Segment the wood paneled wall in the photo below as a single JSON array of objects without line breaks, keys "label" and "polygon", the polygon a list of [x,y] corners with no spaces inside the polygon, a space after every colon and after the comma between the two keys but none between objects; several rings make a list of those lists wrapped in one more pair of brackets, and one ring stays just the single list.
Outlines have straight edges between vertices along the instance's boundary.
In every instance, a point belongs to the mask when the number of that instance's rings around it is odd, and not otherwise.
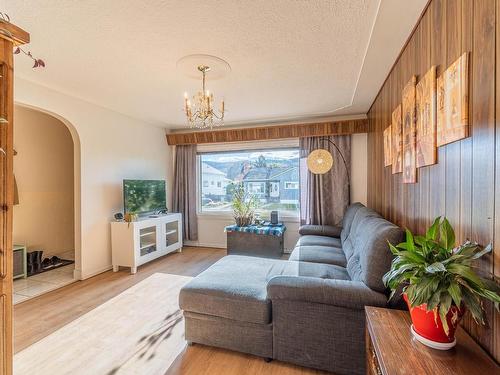
[{"label": "wood paneled wall", "polygon": [[[370,132],[368,136],[368,204],[388,219],[399,225],[421,233],[437,215],[445,215],[456,229],[458,242],[470,239],[485,244],[495,241],[495,253],[485,257],[478,265],[483,276],[500,278],[500,123],[500,0],[432,0],[429,4],[368,113]],[[418,169],[418,182],[414,184],[402,184],[402,174],[392,174],[390,166],[385,169],[383,159],[383,131],[391,122],[391,112],[401,101],[401,90],[413,74],[420,78],[432,65],[436,65],[438,76],[464,52],[469,52],[470,71],[469,108],[471,131],[469,138],[438,148],[438,164]],[[463,323],[465,328],[496,360],[500,362],[500,314],[495,311],[492,304],[486,302],[484,306],[490,326],[480,328],[467,316]]]}]

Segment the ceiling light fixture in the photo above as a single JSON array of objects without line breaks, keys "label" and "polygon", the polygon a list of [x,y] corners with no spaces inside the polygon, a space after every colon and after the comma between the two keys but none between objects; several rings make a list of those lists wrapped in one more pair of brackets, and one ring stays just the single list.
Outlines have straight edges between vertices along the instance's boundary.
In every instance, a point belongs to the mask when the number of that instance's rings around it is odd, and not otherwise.
[{"label": "ceiling light fixture", "polygon": [[221,101],[220,110],[218,111],[213,108],[214,100],[213,93],[206,89],[205,85],[206,81],[206,74],[210,71],[210,67],[206,65],[200,65],[196,68],[202,73],[202,90],[192,97],[193,102],[191,102],[187,93],[184,96],[184,110],[188,123],[191,128],[206,129],[220,126],[224,124],[224,115],[225,113],[224,100]]}]

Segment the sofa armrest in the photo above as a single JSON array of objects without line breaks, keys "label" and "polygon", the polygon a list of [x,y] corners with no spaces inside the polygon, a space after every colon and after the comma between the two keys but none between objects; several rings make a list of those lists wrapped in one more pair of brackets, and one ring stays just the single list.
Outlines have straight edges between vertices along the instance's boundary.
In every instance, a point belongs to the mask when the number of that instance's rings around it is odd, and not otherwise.
[{"label": "sofa armrest", "polygon": [[372,290],[363,283],[358,281],[341,280],[294,276],[277,276],[270,279],[267,286],[267,291],[268,299],[273,300],[290,300],[331,305],[353,309],[362,309],[366,306],[387,307],[387,295]]},{"label": "sofa armrest", "polygon": [[338,226],[322,225],[303,225],[299,227],[299,235],[314,235],[334,237],[340,237],[341,232],[343,228]]}]

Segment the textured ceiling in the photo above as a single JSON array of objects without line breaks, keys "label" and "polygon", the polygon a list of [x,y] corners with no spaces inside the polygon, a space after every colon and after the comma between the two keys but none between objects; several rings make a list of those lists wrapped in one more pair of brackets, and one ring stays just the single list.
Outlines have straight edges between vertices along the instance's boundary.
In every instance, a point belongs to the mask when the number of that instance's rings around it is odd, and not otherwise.
[{"label": "textured ceiling", "polygon": [[35,55],[44,59],[48,66],[43,70],[32,71],[30,61],[20,56],[16,56],[16,75],[23,78],[154,124],[174,128],[183,126],[182,100],[184,91],[195,93],[201,82],[184,76],[176,68],[177,60],[186,55],[198,53],[220,56],[231,65],[231,73],[226,78],[211,82],[208,75],[208,88],[216,94],[216,100],[225,97],[228,123],[293,120],[341,114],[365,113],[424,6],[427,0],[402,1],[398,0],[240,0],[167,1],[155,0],[0,0],[0,11],[10,14],[11,20],[31,33],[32,41],[28,47]]}]

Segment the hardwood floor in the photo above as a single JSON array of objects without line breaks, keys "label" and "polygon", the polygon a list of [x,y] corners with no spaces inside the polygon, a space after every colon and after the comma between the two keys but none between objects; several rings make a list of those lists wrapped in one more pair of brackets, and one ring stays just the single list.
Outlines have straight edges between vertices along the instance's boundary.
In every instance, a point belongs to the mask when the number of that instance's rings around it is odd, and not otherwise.
[{"label": "hardwood floor", "polygon": [[333,374],[292,365],[277,361],[267,363],[261,358],[249,355],[196,344],[187,348],[175,361],[165,375],[270,375],[312,375]]},{"label": "hardwood floor", "polygon": [[[225,250],[221,249],[185,247],[182,252],[169,255],[140,267],[136,275],[131,275],[126,269],[116,273],[110,271],[86,280],[77,282],[52,292],[18,304],[14,306],[14,352],[16,353],[62,327],[151,275],[158,272],[189,276],[195,276],[226,255]],[[166,375],[257,375],[261,374],[272,375],[299,375],[326,374],[326,373],[290,365],[276,361],[267,363],[261,358],[220,349],[196,345],[188,348],[176,359]]]}]

